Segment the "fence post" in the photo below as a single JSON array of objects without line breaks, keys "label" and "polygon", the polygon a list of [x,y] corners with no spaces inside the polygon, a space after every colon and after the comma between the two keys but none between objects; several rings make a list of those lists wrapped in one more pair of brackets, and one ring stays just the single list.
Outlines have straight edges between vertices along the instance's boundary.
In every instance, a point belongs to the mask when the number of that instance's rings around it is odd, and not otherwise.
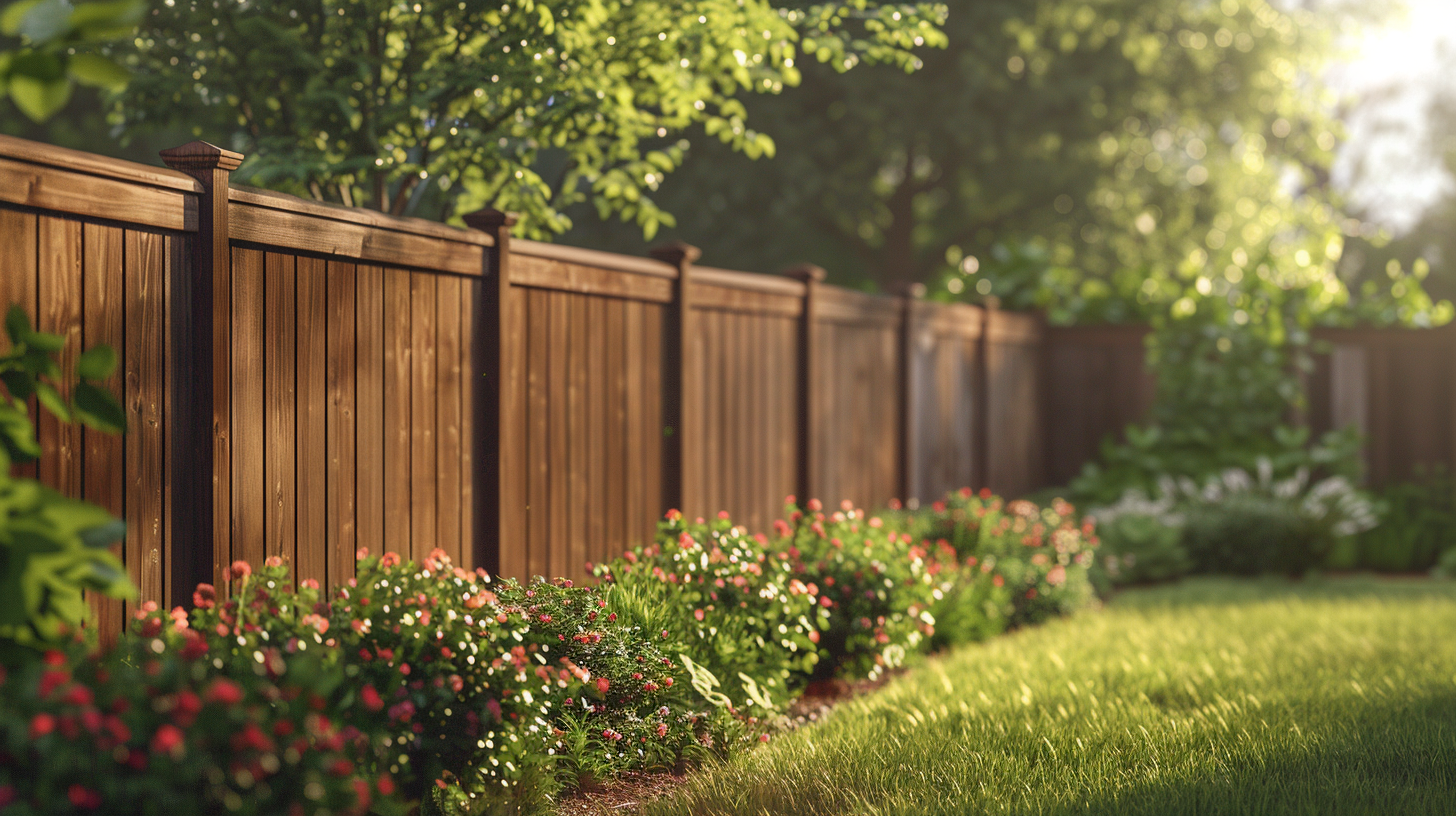
[{"label": "fence post", "polygon": [[828,274],[819,266],[805,263],[788,269],[785,274],[804,283],[805,290],[799,326],[798,361],[798,385],[796,411],[798,480],[796,486],[796,498],[800,506],[815,496],[815,491],[822,486],[815,462],[823,424],[823,395],[817,385],[819,360],[816,323],[820,287]]},{"label": "fence post", "polygon": [[476,564],[491,573],[521,577],[527,572],[524,555],[525,529],[519,521],[526,502],[522,489],[526,454],[513,389],[522,368],[518,346],[525,327],[517,325],[516,311],[510,309],[511,231],[519,215],[487,208],[462,216],[467,226],[488,233],[494,238],[495,252],[485,252],[486,264],[472,347],[481,377],[472,375],[474,407],[475,482],[479,489],[473,512],[473,553]]},{"label": "fence post", "polygon": [[166,413],[170,427],[167,462],[169,472],[168,545],[171,549],[170,579],[172,604],[190,604],[192,587],[205,581],[226,587],[225,573],[231,561],[231,401],[232,393],[231,348],[232,298],[228,192],[230,173],[240,165],[243,155],[200,141],[160,151],[163,163],[196,179],[204,188],[198,202],[198,230],[192,241],[188,265],[174,264],[169,282],[168,318],[171,341]]},{"label": "fence post", "polygon": [[680,241],[650,249],[650,256],[676,267],[678,271],[665,340],[665,367],[663,382],[664,409],[663,472],[663,510],[677,508],[686,515],[692,512],[708,512],[697,504],[703,500],[701,462],[693,461],[691,439],[696,443],[702,438],[703,407],[695,396],[700,377],[693,367],[698,360],[691,347],[694,331],[692,311],[691,266],[702,254],[697,247]]},{"label": "fence post", "polygon": [[992,402],[991,373],[991,349],[993,334],[996,329],[996,316],[999,309],[999,299],[989,295],[982,304],[982,329],[977,347],[974,372],[973,425],[972,433],[974,481],[982,488],[991,487],[990,412]]},{"label": "fence post", "polygon": [[898,411],[898,425],[897,487],[900,499],[913,506],[918,504],[920,453],[917,447],[917,435],[916,416],[918,391],[924,386],[915,379],[916,339],[916,327],[922,301],[927,291],[923,283],[908,283],[901,287],[902,310],[899,336]]}]

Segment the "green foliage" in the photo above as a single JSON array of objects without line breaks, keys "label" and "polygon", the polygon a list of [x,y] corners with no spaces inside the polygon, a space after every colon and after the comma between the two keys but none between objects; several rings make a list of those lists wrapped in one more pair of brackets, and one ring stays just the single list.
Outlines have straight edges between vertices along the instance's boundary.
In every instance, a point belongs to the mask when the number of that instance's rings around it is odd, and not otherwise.
[{"label": "green foliage", "polygon": [[1378,492],[1379,525],[1361,533],[1353,542],[1346,561],[1336,566],[1387,572],[1422,572],[1431,569],[1445,552],[1456,549],[1456,484],[1445,470],[1437,468],[1428,472],[1418,472],[1413,480],[1392,485]]},{"label": "green foliage", "polygon": [[837,673],[874,679],[887,669],[902,667],[907,656],[923,649],[925,639],[934,634],[936,621],[930,609],[950,583],[939,576],[941,565],[927,547],[913,545],[913,535],[844,501],[840,510],[827,514],[817,500],[811,500],[803,511],[790,505],[787,514],[790,522],[778,521],[774,549],[787,555],[792,574],[819,600],[818,630],[810,634],[823,658],[815,669],[819,677]]},{"label": "green foliage", "polygon": [[[303,654],[282,660],[278,649],[265,645],[264,660],[237,663],[229,677],[217,676],[205,662],[205,649],[168,650],[159,639],[129,639],[107,656],[53,653],[0,676],[0,753],[0,809],[17,816],[96,813],[202,816],[224,812],[249,815],[359,813],[374,800],[379,816],[403,813],[380,794],[393,785],[364,778],[356,766],[359,735],[320,711],[323,702],[349,694],[345,674]],[[194,632],[186,642],[201,644]]]},{"label": "green foliage", "polygon": [[133,32],[146,10],[142,0],[107,0],[73,3],[62,0],[16,0],[0,11],[0,97],[6,95],[21,112],[37,123],[50,118],[68,103],[76,83],[114,91],[126,86],[130,73],[101,51],[101,46]]},{"label": "green foliage", "polygon": [[603,215],[616,214],[649,235],[672,218],[655,203],[653,193],[683,159],[682,132],[690,126],[748,156],[773,155],[773,140],[748,125],[740,94],[775,93],[798,83],[806,55],[844,71],[863,60],[909,69],[919,64],[913,49],[944,43],[938,28],[944,7],[849,0],[805,7],[779,7],[763,0],[555,0],[486,5],[433,0],[412,5],[376,0],[331,0],[307,6],[270,0],[220,5],[184,0],[158,7],[123,58],[137,76],[117,108],[117,119],[126,132],[184,124],[249,156],[234,178],[328,201],[365,205],[397,214],[451,215],[490,205],[523,213],[522,232],[545,237],[570,227],[563,208],[587,201]]},{"label": "green foliage", "polygon": [[693,679],[705,702],[721,704],[759,716],[774,713],[821,659],[813,644],[819,634],[810,616],[815,614],[819,595],[795,575],[789,552],[772,547],[763,534],[750,536],[744,528],[734,526],[725,512],[712,521],[688,522],[678,511],[671,511],[659,525],[656,542],[594,569],[594,574],[660,610],[664,646],[669,652],[687,655],[702,671]]},{"label": "green foliage", "polygon": [[1180,577],[1191,571],[1192,563],[1182,541],[1182,518],[1158,510],[1162,508],[1148,508],[1151,512],[1117,506],[1096,512],[1098,533],[1102,545],[1101,560],[1097,565],[1104,590],[1114,585],[1161,582]]},{"label": "green foliage", "polygon": [[122,433],[125,418],[117,400],[93,381],[107,378],[116,370],[116,352],[102,345],[82,353],[77,364],[78,381],[71,389],[69,402],[55,383],[63,375],[56,358],[65,341],[59,336],[34,331],[23,309],[14,305],[6,315],[5,328],[12,347],[0,359],[0,464],[0,664],[23,659],[37,649],[57,646],[77,637],[88,610],[82,592],[91,591],[122,599],[136,596],[119,558],[108,548],[125,535],[125,525],[97,506],[64,496],[34,480],[11,477],[11,463],[32,461],[41,454],[26,402],[31,397],[63,423],[77,419],[99,431]]}]

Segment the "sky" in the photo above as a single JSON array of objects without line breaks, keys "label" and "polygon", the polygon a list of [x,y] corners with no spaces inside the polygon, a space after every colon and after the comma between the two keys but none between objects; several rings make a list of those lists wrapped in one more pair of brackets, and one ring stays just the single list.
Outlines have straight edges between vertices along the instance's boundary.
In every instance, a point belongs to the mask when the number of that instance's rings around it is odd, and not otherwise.
[{"label": "sky", "polygon": [[1335,90],[1366,100],[1355,109],[1345,144],[1336,161],[1334,181],[1348,192],[1350,202],[1370,219],[1398,234],[1413,225],[1425,207],[1456,187],[1428,149],[1425,110],[1436,93],[1456,94],[1456,0],[1365,0],[1372,4],[1385,4],[1394,10],[1405,5],[1406,13],[1396,12],[1388,25],[1367,32],[1353,41],[1354,58],[1333,67],[1328,79]]}]

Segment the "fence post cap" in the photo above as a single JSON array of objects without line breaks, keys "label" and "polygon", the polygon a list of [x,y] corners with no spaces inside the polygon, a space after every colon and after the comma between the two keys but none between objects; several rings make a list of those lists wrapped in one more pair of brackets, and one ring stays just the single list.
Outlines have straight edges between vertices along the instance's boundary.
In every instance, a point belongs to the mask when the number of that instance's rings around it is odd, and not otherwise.
[{"label": "fence post cap", "polygon": [[493,208],[487,208],[462,215],[463,220],[469,227],[483,231],[493,231],[502,227],[511,228],[518,222],[520,217],[517,213],[503,211]]},{"label": "fence post cap", "polygon": [[174,169],[183,170],[207,170],[217,168],[229,171],[235,170],[241,163],[244,158],[243,154],[221,148],[206,142],[198,140],[177,147],[160,150],[159,154],[166,165]]},{"label": "fence post cap", "polygon": [[784,271],[783,275],[805,282],[821,282],[827,279],[827,272],[820,266],[810,263],[801,263]]},{"label": "fence post cap", "polygon": [[701,257],[702,251],[697,247],[682,241],[674,241],[669,243],[655,247],[649,250],[649,256],[676,266],[693,263]]}]

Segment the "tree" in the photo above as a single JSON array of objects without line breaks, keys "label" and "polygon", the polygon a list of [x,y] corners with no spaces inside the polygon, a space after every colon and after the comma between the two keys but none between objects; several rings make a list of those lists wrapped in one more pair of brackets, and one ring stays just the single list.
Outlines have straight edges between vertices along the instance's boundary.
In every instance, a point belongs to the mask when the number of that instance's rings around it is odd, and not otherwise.
[{"label": "tree", "polygon": [[137,75],[116,111],[127,132],[186,122],[197,134],[224,142],[249,156],[234,177],[320,199],[395,213],[445,216],[489,204],[523,213],[522,232],[543,237],[568,228],[565,207],[584,202],[631,219],[648,235],[672,219],[657,206],[652,194],[683,157],[678,135],[691,125],[747,156],[772,153],[773,141],[748,125],[740,95],[748,91],[776,93],[800,80],[799,54],[808,53],[842,71],[861,61],[884,62],[904,71],[920,64],[914,49],[941,43],[942,7],[849,0],[804,8],[774,6],[764,0],[510,0],[500,6],[451,0],[318,0],[312,2],[182,0],[155,8],[125,60]]},{"label": "tree", "polygon": [[99,51],[100,45],[132,33],[145,12],[141,0],[105,0],[73,4],[64,0],[21,0],[8,5],[0,15],[0,97],[7,96],[20,111],[36,123],[49,119],[69,102],[75,83],[115,90],[125,85],[128,72]]}]

